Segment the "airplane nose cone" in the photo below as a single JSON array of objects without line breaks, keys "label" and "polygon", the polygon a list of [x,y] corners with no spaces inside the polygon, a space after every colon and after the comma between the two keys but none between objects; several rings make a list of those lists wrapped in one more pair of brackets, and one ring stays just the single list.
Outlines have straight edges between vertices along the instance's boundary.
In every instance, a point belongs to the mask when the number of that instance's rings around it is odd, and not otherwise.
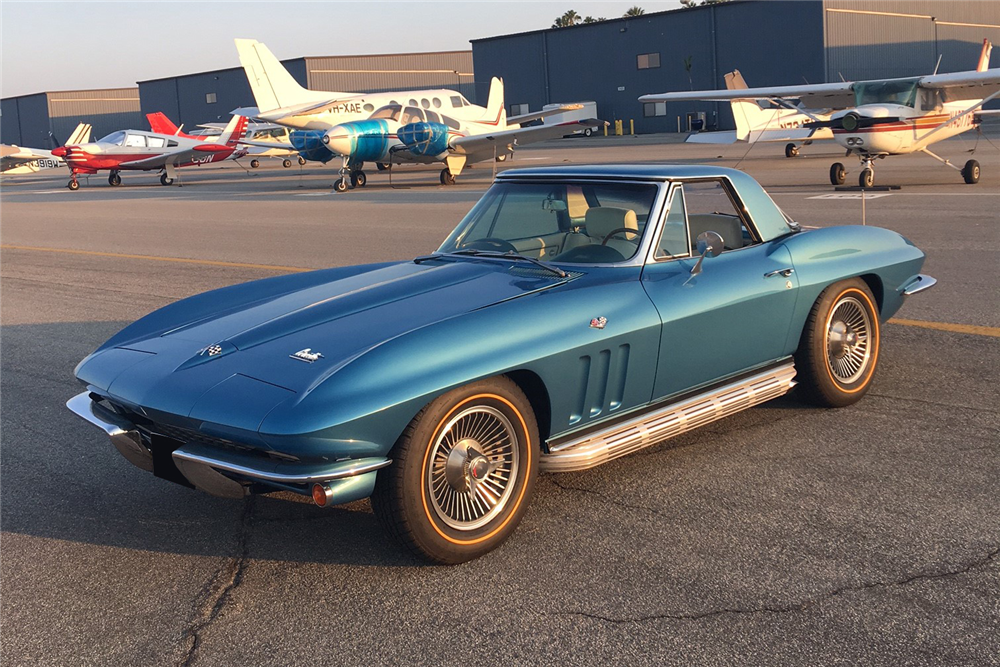
[{"label": "airplane nose cone", "polygon": [[323,137],[322,141],[332,152],[343,156],[352,154],[354,132],[350,128],[343,125],[339,125],[330,129]]},{"label": "airplane nose cone", "polygon": [[68,148],[66,146],[62,146],[56,148],[51,151],[52,155],[60,158],[64,158],[68,152]]}]

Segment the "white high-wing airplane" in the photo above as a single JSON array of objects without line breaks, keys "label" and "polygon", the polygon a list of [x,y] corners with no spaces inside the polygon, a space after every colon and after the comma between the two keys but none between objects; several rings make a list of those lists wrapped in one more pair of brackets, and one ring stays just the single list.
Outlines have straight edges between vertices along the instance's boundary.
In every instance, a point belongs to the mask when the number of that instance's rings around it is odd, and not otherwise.
[{"label": "white high-wing airplane", "polygon": [[[826,119],[818,116],[805,127],[830,128],[835,141],[858,157],[863,166],[858,179],[860,187],[871,187],[874,183],[874,161],[892,155],[922,152],[961,172],[966,183],[977,183],[980,177],[980,164],[971,158],[961,169],[928,150],[928,146],[978,126],[983,115],[1000,113],[1000,110],[982,110],[983,105],[1000,96],[1000,68],[988,69],[992,45],[985,39],[977,70],[916,77],[853,82],[754,88],[737,91],[698,91],[644,95],[639,99],[644,102],[692,100],[731,100],[740,97],[771,100],[787,107],[796,98],[804,107],[825,107],[838,110]],[[843,164],[838,162],[831,166],[830,181],[839,186],[845,182],[847,172]]]},{"label": "white high-wing airplane", "polygon": [[[786,103],[782,105],[771,102],[769,107],[763,108],[754,98],[737,98],[730,101],[736,127],[736,131],[703,132],[691,134],[686,141],[690,143],[719,144],[729,144],[739,141],[753,144],[759,142],[788,142],[785,147],[785,156],[790,158],[798,156],[800,150],[795,141],[809,146],[813,141],[833,140],[833,132],[828,128],[807,128],[803,126],[818,119],[829,120],[830,109],[804,109]],[[738,69],[725,75],[726,88],[733,91],[744,90],[749,88]]]},{"label": "white high-wing airplane", "polygon": [[[61,158],[54,156],[50,150],[26,148],[15,146],[1,145],[0,150],[0,172],[4,175],[19,175],[35,173],[45,169],[65,167],[65,163]],[[65,144],[70,145],[89,142],[92,129],[91,125],[80,122]]]}]

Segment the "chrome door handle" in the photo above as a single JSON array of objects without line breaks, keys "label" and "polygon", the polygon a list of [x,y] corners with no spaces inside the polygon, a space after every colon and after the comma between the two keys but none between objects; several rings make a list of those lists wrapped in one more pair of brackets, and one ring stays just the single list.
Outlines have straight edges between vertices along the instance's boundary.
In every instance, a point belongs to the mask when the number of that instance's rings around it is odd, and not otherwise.
[{"label": "chrome door handle", "polygon": [[785,268],[782,269],[771,271],[764,274],[764,278],[768,278],[777,275],[788,278],[794,272],[794,268]]}]

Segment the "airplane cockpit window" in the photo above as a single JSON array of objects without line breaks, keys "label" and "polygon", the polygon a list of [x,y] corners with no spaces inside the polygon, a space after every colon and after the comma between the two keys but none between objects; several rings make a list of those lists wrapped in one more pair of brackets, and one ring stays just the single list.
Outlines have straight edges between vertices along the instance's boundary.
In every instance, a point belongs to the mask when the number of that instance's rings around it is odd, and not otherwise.
[{"label": "airplane cockpit window", "polygon": [[435,97],[432,100],[433,106],[436,108],[441,108],[442,104],[441,100],[439,98]]},{"label": "airplane cockpit window", "polygon": [[911,107],[915,106],[918,89],[919,78],[911,79],[878,81],[872,82],[862,82],[854,84],[855,106],[860,106],[868,104],[894,104]]},{"label": "airplane cockpit window", "polygon": [[457,96],[451,96],[450,99],[453,108],[459,108],[463,106],[461,97],[456,95]]},{"label": "airplane cockpit window", "polygon": [[399,121],[403,126],[412,123],[418,123],[425,122],[424,112],[420,109],[416,107],[405,107]]},{"label": "airplane cockpit window", "polygon": [[161,148],[165,146],[166,140],[161,137],[148,137],[147,139],[149,148]]},{"label": "airplane cockpit window", "polygon": [[97,143],[102,143],[116,145],[121,145],[125,138],[126,133],[123,131],[116,131],[100,139]]},{"label": "airplane cockpit window", "polygon": [[430,111],[426,111],[427,122],[437,123],[440,124],[441,122],[441,117],[436,112]]},{"label": "airplane cockpit window", "polygon": [[442,116],[443,122],[451,128],[457,130],[461,130],[461,124],[456,120],[452,118],[446,116]]},{"label": "airplane cockpit window", "polygon": [[124,146],[128,147],[147,147],[146,138],[144,135],[128,134],[126,137]]},{"label": "airplane cockpit window", "polygon": [[398,120],[401,110],[400,104],[391,104],[390,105],[384,106],[374,112],[371,117],[373,119],[377,119]]}]

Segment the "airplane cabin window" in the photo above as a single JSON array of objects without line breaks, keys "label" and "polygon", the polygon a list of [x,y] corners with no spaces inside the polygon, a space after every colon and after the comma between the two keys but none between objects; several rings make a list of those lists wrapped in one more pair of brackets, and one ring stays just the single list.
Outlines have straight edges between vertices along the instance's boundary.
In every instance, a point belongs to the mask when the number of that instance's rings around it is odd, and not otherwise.
[{"label": "airplane cabin window", "polygon": [[399,121],[402,125],[424,122],[425,120],[424,114],[422,110],[416,107],[405,107]]},{"label": "airplane cabin window", "polygon": [[167,146],[170,147],[176,147],[178,146],[178,142],[173,140],[168,140]]},{"label": "airplane cabin window", "polygon": [[374,105],[370,103],[365,103],[363,106],[363,110],[366,112],[372,112],[374,109]]},{"label": "airplane cabin window", "polygon": [[436,97],[432,99],[433,106],[436,108],[441,108],[442,104],[440,99]]},{"label": "airplane cabin window", "polygon": [[446,116],[442,116],[444,123],[454,130],[460,130],[461,126],[459,122],[452,118]]},{"label": "airplane cabin window", "polygon": [[148,146],[151,148],[160,148],[165,146],[165,139],[161,137],[148,137]]},{"label": "airplane cabin window", "polygon": [[411,98],[408,103],[409,105],[414,107],[418,106],[418,103],[416,99]]},{"label": "airplane cabin window", "polygon": [[97,142],[99,143],[103,143],[115,145],[121,145],[125,137],[125,132],[121,131],[117,131],[104,137]]},{"label": "airplane cabin window", "polygon": [[426,111],[427,121],[440,124],[441,122],[441,118],[436,112],[430,111]]},{"label": "airplane cabin window", "polygon": [[146,137],[142,135],[133,135],[131,134],[126,136],[125,147],[146,147]]},{"label": "airplane cabin window", "polygon": [[463,106],[462,102],[462,98],[459,96],[451,96],[450,100],[453,107],[455,108],[459,108]]},{"label": "airplane cabin window", "polygon": [[422,98],[420,102],[421,106],[425,109],[429,109],[430,107],[430,101],[426,98]]}]

